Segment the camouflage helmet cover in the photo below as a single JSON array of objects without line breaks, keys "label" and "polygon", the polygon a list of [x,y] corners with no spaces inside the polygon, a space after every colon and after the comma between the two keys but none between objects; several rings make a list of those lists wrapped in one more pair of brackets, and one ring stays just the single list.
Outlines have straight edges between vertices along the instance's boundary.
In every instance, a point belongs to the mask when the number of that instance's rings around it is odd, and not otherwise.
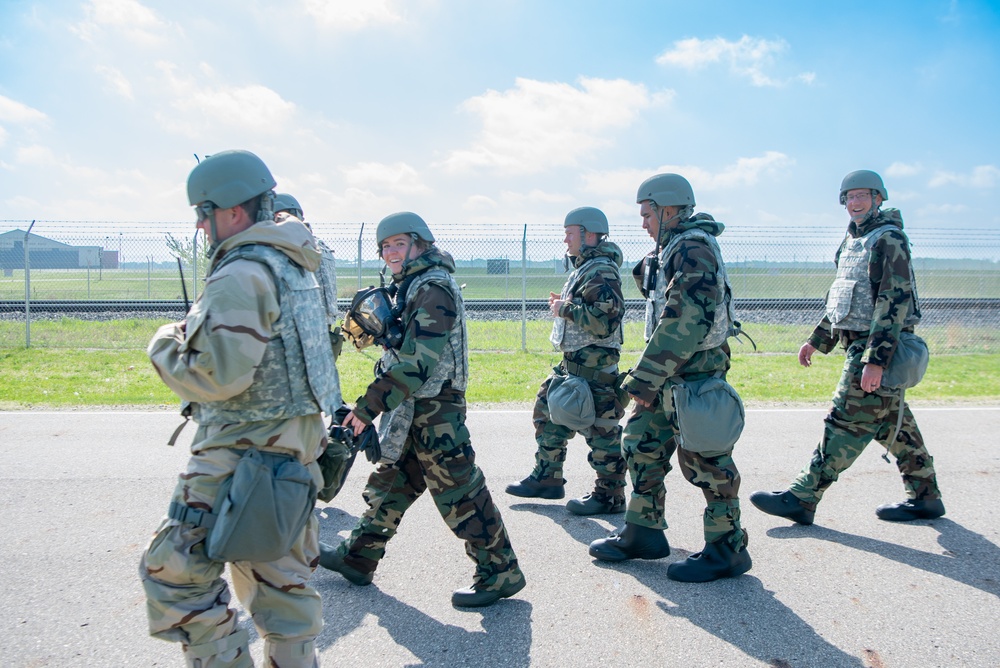
[{"label": "camouflage helmet cover", "polygon": [[690,183],[681,175],[670,173],[664,173],[655,175],[645,180],[640,186],[637,193],[637,203],[650,200],[659,206],[695,206],[695,197]]},{"label": "camouflage helmet cover", "polygon": [[580,207],[569,212],[565,217],[564,227],[575,225],[583,227],[585,231],[600,234],[609,234],[609,223],[605,214],[599,209],[592,207]]},{"label": "camouflage helmet cover", "polygon": [[377,228],[377,242],[379,247],[386,238],[400,234],[414,234],[425,241],[432,243],[435,239],[425,221],[417,214],[410,212],[398,212],[390,215],[382,219]]},{"label": "camouflage helmet cover", "polygon": [[876,191],[881,195],[883,201],[888,201],[888,196],[887,191],[880,175],[873,171],[869,170],[858,170],[852,172],[845,176],[841,184],[839,200],[841,205],[846,205],[846,193],[851,190],[858,189],[868,189]]},{"label": "camouflage helmet cover", "polygon": [[207,202],[224,209],[238,205],[271,190],[277,184],[266,166],[260,158],[251,152],[243,150],[228,150],[206,157],[190,173],[187,184],[189,202],[192,206]]}]

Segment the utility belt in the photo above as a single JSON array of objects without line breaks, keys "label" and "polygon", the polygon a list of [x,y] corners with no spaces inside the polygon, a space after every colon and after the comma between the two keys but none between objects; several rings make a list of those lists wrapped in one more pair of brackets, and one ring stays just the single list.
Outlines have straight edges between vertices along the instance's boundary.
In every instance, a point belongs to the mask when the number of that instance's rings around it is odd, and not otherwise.
[{"label": "utility belt", "polygon": [[605,372],[583,366],[568,360],[563,360],[560,366],[566,373],[583,378],[587,380],[610,385],[615,383],[618,378],[618,374]]},{"label": "utility belt", "polygon": [[[870,335],[870,331],[841,330],[837,330],[841,345],[846,349],[852,344],[861,339],[867,339]],[[914,333],[915,329],[913,325],[902,329],[901,332]]]}]

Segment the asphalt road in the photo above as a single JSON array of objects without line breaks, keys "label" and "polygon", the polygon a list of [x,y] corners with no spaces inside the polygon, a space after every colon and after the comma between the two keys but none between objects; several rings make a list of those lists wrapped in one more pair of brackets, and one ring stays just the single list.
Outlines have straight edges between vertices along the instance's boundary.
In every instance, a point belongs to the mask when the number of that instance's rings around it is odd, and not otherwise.
[{"label": "asphalt road", "polygon": [[[873,516],[875,506],[904,498],[898,474],[873,445],[826,495],[812,527],[802,527],[762,514],[745,501],[743,515],[755,567],[743,577],[706,584],[680,584],[665,578],[666,565],[702,548],[702,495],[675,470],[668,479],[668,537],[674,552],[664,560],[612,565],[593,561],[587,554],[587,544],[613,530],[622,517],[580,518],[568,514],[560,501],[529,502],[504,494],[503,487],[530,472],[534,446],[528,411],[472,411],[468,419],[478,459],[504,517],[529,585],[518,596],[481,611],[460,611],[450,607],[451,590],[471,584],[473,567],[425,494],[408,513],[370,587],[354,587],[335,573],[319,570],[312,580],[324,599],[325,629],[319,640],[323,666],[719,666],[915,668],[996,667],[1000,662],[1000,529],[995,504],[1000,502],[1000,407],[913,409],[935,460],[948,511],[944,518],[907,524],[882,523]],[[137,566],[142,549],[164,512],[194,429],[189,426],[176,448],[164,444],[179,420],[173,413],[0,412],[0,538],[0,666],[182,666],[180,647],[148,637]],[[736,455],[743,479],[742,497],[756,489],[783,489],[808,459],[821,431],[822,409],[751,410]],[[361,492],[370,464],[359,460],[341,496],[320,512],[321,539],[334,543],[349,530],[364,508]],[[566,472],[571,497],[589,492],[592,481],[583,440],[572,441]],[[251,629],[253,651],[259,663],[263,643]]]}]

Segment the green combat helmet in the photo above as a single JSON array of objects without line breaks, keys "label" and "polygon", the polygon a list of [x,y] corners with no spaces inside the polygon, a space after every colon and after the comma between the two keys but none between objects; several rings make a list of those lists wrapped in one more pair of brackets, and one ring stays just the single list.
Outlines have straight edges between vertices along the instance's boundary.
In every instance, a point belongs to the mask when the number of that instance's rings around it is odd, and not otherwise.
[{"label": "green combat helmet", "polygon": [[[678,207],[679,211],[671,220],[678,218],[685,221],[693,211],[695,200],[693,190],[689,182],[681,175],[670,173],[665,173],[652,176],[645,180],[638,189],[636,202],[640,204],[645,201],[650,201],[658,207],[665,207],[669,206]],[[662,244],[667,234],[666,226],[661,214],[660,227],[657,241],[658,245]]]},{"label": "green combat helmet", "polygon": [[274,201],[273,211],[276,215],[281,212],[287,212],[299,219],[304,221],[304,212],[298,201],[291,195],[286,193],[276,194]]},{"label": "green combat helmet", "polygon": [[692,187],[686,179],[678,174],[665,173],[652,176],[644,181],[638,189],[636,202],[651,201],[661,207],[666,206],[695,207],[695,199]]},{"label": "green combat helmet", "polygon": [[844,177],[840,190],[839,200],[841,205],[846,205],[846,193],[851,190],[858,189],[868,189],[879,193],[884,201],[888,201],[888,195],[882,179],[876,172],[868,170],[858,170],[850,173]]},{"label": "green combat helmet", "polygon": [[381,243],[389,237],[400,234],[410,234],[431,243],[435,240],[425,221],[415,213],[409,212],[398,212],[390,215],[382,219],[377,228],[377,243],[381,252]]},{"label": "green combat helmet", "polygon": [[569,212],[565,217],[564,227],[575,225],[579,226],[587,232],[602,234],[609,234],[609,224],[606,215],[599,209],[592,207],[580,207]]},{"label": "green combat helmet", "polygon": [[268,169],[261,159],[251,152],[242,150],[228,150],[207,157],[194,168],[189,176],[187,186],[189,203],[194,206],[207,202],[224,209],[235,206],[267,192],[275,186],[276,182]]}]

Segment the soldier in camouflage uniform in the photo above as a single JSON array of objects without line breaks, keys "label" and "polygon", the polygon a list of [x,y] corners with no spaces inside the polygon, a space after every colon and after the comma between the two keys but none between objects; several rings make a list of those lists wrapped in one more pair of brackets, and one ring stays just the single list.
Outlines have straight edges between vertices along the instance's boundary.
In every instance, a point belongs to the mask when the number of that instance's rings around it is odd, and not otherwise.
[{"label": "soldier in camouflage uniform", "polygon": [[[604,238],[610,229],[604,212],[592,207],[581,207],[570,212],[565,219],[567,255],[574,267],[560,294],[550,293],[550,308],[555,319],[551,340],[563,353],[563,362],[553,371],[562,375],[571,374],[585,378],[593,396],[596,422],[582,432],[590,448],[587,460],[598,475],[593,493],[568,501],[566,508],[580,516],[624,511],[625,462],[621,454],[621,429],[619,422],[625,413],[616,388],[621,345],[624,305],[619,268],[623,258],[620,247]],[[527,478],[506,488],[507,493],[520,497],[558,499],[564,496],[563,464],[566,458],[568,441],[575,433],[571,428],[551,421],[548,400],[549,387],[555,376],[551,374],[541,385],[536,400],[533,417],[537,447],[534,470]]]},{"label": "soldier in camouflage uniform", "polygon": [[472,587],[454,591],[451,603],[456,607],[482,607],[518,593],[526,584],[498,509],[493,502],[482,471],[477,467],[467,428],[465,391],[468,380],[468,356],[464,309],[460,291],[451,275],[456,267],[451,256],[434,245],[434,238],[424,221],[414,213],[402,212],[384,218],[376,231],[381,256],[391,274],[395,293],[395,310],[403,332],[401,342],[384,352],[379,373],[342,423],[358,434],[380,414],[396,416],[399,408],[412,401],[412,419],[397,461],[380,464],[370,476],[363,496],[369,507],[348,537],[337,547],[322,545],[320,563],[358,585],[368,585],[406,511],[425,490],[429,490],[441,516],[454,534],[465,542],[467,556],[476,564]]},{"label": "soldier in camouflage uniform", "polygon": [[704,212],[692,215],[695,202],[690,183],[677,174],[659,174],[644,181],[637,194],[643,225],[658,247],[632,270],[637,283],[647,298],[645,351],[622,385],[637,402],[623,430],[622,444],[633,486],[623,529],[591,544],[590,555],[600,560],[659,559],[671,552],[664,533],[665,475],[671,470],[670,459],[676,449],[679,465],[687,481],[702,489],[707,503],[704,513],[705,548],[680,562],[670,564],[666,574],[673,580],[702,582],[744,574],[753,564],[746,549],[747,535],[741,526],[739,499],[740,476],[730,450],[721,453],[701,454],[676,445],[677,423],[670,387],[673,383],[724,376],[730,365],[730,351],[725,339],[730,323],[728,282],[716,239],[725,228]]},{"label": "soldier in camouflage uniform", "polygon": [[[316,278],[319,283],[327,316],[328,323],[333,330],[340,317],[337,299],[337,292],[335,256],[331,248],[321,239],[314,234],[317,247],[321,254],[320,268],[316,271]],[[304,212],[296,198],[286,192],[275,195],[274,207],[275,221],[280,223],[292,218],[302,222],[309,231],[313,232],[311,225],[305,221]],[[335,352],[339,355],[341,342],[338,331],[335,343],[338,347]]]},{"label": "soldier in camouflage uniform", "polygon": [[[757,491],[750,496],[751,502],[762,511],[807,525],[813,523],[816,507],[828,487],[853,464],[872,439],[880,442],[896,459],[908,500],[878,507],[875,514],[887,522],[937,518],[945,512],[931,457],[911,412],[899,393],[881,388],[883,372],[891,361],[901,332],[911,332],[921,318],[908,241],[898,209],[879,209],[888,196],[881,177],[873,171],[861,170],[848,174],[841,184],[840,199],[851,218],[845,238],[836,254],[837,276],[828,294],[826,314],[799,352],[799,363],[807,368],[815,351],[827,354],[839,343],[846,349],[846,359],[831,409],[824,420],[824,434],[808,466],[804,468],[788,490],[775,492]],[[900,429],[895,429],[902,410]]]},{"label": "soldier in camouflage uniform", "polygon": [[[315,461],[327,444],[321,411],[333,412],[342,402],[315,273],[321,258],[308,230],[296,220],[275,225],[271,211],[273,177],[257,156],[244,151],[224,151],[203,160],[190,174],[187,193],[210,244],[210,266],[203,293],[183,321],[162,326],[149,344],[148,355],[161,378],[184,402],[183,412],[199,424],[186,472],[180,475],[168,513],[143,555],[139,571],[146,595],[150,632],[155,637],[182,643],[187,665],[195,668],[252,667],[247,631],[240,627],[223,574],[226,564],[207,557],[206,540],[220,485],[231,477],[243,454],[250,448],[282,458],[294,458],[307,468],[318,488],[323,480]],[[236,593],[251,614],[264,643],[268,666],[318,667],[314,640],[323,627],[321,598],[308,583],[318,558],[318,526],[312,514],[288,553],[273,562],[230,562],[230,572]]]}]

